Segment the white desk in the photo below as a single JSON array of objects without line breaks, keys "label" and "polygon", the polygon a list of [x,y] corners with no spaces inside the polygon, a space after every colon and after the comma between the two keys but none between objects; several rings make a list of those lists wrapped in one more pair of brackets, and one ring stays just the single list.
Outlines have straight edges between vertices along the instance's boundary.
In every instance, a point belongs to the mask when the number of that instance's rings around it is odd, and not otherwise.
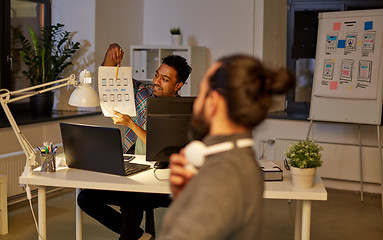
[{"label": "white desk", "polygon": [[[160,181],[156,179],[153,174],[153,169],[128,177],[124,177],[74,169],[63,169],[53,173],[46,173],[36,172],[31,176],[27,177],[21,176],[19,179],[20,184],[38,185],[38,215],[39,229],[41,236],[39,239],[46,239],[46,187],[55,187],[76,188],[77,195],[82,188],[92,189],[139,192],[156,193],[170,193],[170,189],[167,181]],[[284,176],[284,181],[272,182],[265,182],[264,198],[269,199],[293,199],[298,200],[297,205],[295,227],[295,239],[310,239],[310,234],[311,200],[327,200],[327,193],[319,176],[316,177],[314,188],[307,190],[298,190],[293,188],[291,184],[291,176]],[[81,211],[77,205],[76,210],[76,240],[82,240],[82,222]],[[159,170],[155,173],[161,178],[167,178],[170,172],[169,170]],[[134,162],[145,162],[144,156],[137,156]]]},{"label": "white desk", "polygon": [[297,189],[292,186],[292,182],[291,175],[284,170],[284,175],[283,181],[271,181],[265,182],[265,189],[263,195],[265,199],[282,199],[297,200],[296,212],[295,219],[295,235],[294,239],[297,240],[301,239],[306,240],[310,239],[311,203],[312,200],[327,200],[327,192],[320,177],[316,174],[314,186],[310,189],[304,190]]}]

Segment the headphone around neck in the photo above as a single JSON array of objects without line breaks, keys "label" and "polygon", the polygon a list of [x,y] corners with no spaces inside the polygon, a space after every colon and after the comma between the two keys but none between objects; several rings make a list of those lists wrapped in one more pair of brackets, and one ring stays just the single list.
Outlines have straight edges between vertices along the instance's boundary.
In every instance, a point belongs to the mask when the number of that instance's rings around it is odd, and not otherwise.
[{"label": "headphone around neck", "polygon": [[205,157],[211,155],[232,150],[236,147],[237,148],[244,148],[253,146],[254,142],[252,138],[243,138],[237,140],[234,142],[229,141],[216,144],[210,146],[206,146],[205,144],[200,141],[193,141],[188,144],[185,148],[185,156],[189,163],[186,168],[190,170],[196,174],[198,172],[198,168],[202,167],[205,161]]}]

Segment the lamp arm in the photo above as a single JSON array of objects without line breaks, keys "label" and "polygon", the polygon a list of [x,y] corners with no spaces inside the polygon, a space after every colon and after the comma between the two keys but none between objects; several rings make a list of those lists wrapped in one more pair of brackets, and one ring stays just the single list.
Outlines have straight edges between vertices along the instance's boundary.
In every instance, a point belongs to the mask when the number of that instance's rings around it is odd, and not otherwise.
[{"label": "lamp arm", "polygon": [[0,101],[2,107],[14,132],[18,141],[22,148],[25,154],[26,158],[26,165],[24,170],[23,175],[30,175],[31,173],[31,167],[36,164],[36,159],[37,153],[35,150],[22,133],[19,128],[12,114],[11,113],[9,108],[7,104],[4,100],[5,99],[1,98]]},{"label": "lamp arm", "polygon": [[[71,76],[66,78],[34,86],[10,92],[5,93],[0,95],[2,99],[3,98],[6,98],[2,96],[5,95],[9,95],[9,97],[7,103],[11,103],[20,100],[36,95],[56,89],[69,85],[77,85],[77,83],[75,80],[75,76],[73,73]],[[31,92],[30,91],[40,88],[44,87],[46,86],[51,86],[51,87],[37,91]],[[23,94],[21,93],[25,93],[19,97],[9,98],[13,95]],[[54,86],[54,84],[58,84],[56,83],[63,83],[58,85]]]},{"label": "lamp arm", "polygon": [[[55,89],[63,87],[69,85],[77,85],[74,73],[70,77],[50,82],[19,90],[13,91],[12,92],[1,88],[0,92],[2,91],[6,93],[0,94],[0,103],[15,134],[17,139],[23,150],[25,154],[26,158],[26,165],[24,170],[23,175],[27,176],[32,173],[32,166],[36,165],[36,161],[37,153],[30,143],[22,133],[19,128],[7,104],[13,102],[23,99],[45,92]],[[25,94],[11,99],[11,95],[22,94],[35,89],[44,87],[47,86],[51,86],[49,88]],[[58,85],[54,86],[53,85],[59,83],[63,83]]]}]

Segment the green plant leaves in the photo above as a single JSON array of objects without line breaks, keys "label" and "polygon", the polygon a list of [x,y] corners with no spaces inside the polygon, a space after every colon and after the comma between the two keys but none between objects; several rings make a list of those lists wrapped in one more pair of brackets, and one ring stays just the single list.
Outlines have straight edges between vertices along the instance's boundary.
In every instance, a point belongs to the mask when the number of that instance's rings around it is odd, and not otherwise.
[{"label": "green plant leaves", "polygon": [[80,43],[71,41],[71,32],[63,31],[64,24],[58,24],[45,27],[41,29],[41,37],[38,39],[33,29],[29,25],[28,28],[32,43],[19,31],[15,29],[14,33],[18,40],[20,41],[22,50],[20,51],[20,55],[24,62],[28,67],[28,71],[23,71],[23,74],[29,79],[32,86],[53,81],[59,79],[62,72],[65,68],[72,64],[70,60],[73,55],[80,47]]},{"label": "green plant leaves", "polygon": [[321,152],[324,148],[320,146],[315,143],[315,141],[306,140],[304,141],[299,141],[292,145],[291,144],[289,149],[285,154],[289,159],[289,163],[292,167],[303,168],[311,168],[320,167],[322,164],[320,150]]},{"label": "green plant leaves", "polygon": [[178,28],[175,27],[173,28],[171,28],[170,31],[171,34],[179,34],[177,35],[181,34],[181,30],[180,27],[176,27]]}]

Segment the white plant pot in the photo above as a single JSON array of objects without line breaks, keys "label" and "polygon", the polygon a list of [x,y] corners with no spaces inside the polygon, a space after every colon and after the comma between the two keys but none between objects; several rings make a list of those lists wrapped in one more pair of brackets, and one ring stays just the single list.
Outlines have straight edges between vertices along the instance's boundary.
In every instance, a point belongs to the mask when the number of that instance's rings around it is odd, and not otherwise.
[{"label": "white plant pot", "polygon": [[293,185],[295,188],[304,189],[308,189],[312,188],[314,184],[314,180],[316,173],[317,168],[303,168],[303,169],[290,166],[290,170],[292,175],[292,181]]},{"label": "white plant pot", "polygon": [[182,44],[182,35],[178,34],[173,34],[171,35],[172,45],[177,46],[183,45]]}]

